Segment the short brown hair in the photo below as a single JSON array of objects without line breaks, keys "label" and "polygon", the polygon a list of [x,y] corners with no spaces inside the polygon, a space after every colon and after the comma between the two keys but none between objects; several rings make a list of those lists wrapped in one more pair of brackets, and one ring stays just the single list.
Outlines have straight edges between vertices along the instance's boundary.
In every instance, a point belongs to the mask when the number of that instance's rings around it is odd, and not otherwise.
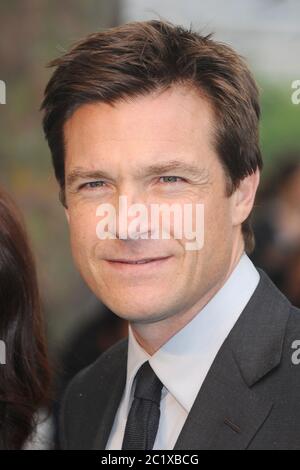
[{"label": "short brown hair", "polygon": [[[214,137],[214,145],[227,177],[227,189],[226,193],[229,197],[238,186],[241,180],[263,166],[259,143],[259,132],[258,128],[260,112],[258,87],[244,59],[228,46],[211,39],[212,33],[205,36],[166,21],[153,20],[141,22],[133,22],[92,34],[73,46],[71,50],[62,56],[50,62],[49,67],[56,67],[47,85],[43,102],[41,107],[44,111],[43,127],[52,155],[55,174],[60,185],[63,204],[65,186],[63,125],[66,121],[79,106],[93,102],[102,102],[111,104],[130,97],[136,97],[156,91],[163,91],[176,84],[189,85],[206,96],[213,108],[216,118]],[[249,254],[254,249],[254,237],[249,217],[241,224],[246,250]]]}]

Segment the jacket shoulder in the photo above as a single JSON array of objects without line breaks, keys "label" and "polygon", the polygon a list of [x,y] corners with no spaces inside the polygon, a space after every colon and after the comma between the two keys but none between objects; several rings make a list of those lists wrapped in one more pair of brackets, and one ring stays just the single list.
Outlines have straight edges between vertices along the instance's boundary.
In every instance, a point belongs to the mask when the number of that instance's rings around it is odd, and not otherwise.
[{"label": "jacket shoulder", "polygon": [[127,338],[121,340],[106,351],[93,363],[78,373],[71,381],[67,387],[60,406],[60,413],[59,420],[60,430],[59,435],[60,445],[63,450],[72,447],[73,438],[79,422],[83,427],[86,423],[86,435],[95,430],[90,429],[95,424],[99,422],[92,418],[101,414],[101,407],[103,404],[101,398],[107,391],[107,384],[126,371],[128,340]]},{"label": "jacket shoulder", "polygon": [[120,359],[126,362],[127,358],[127,354],[128,338],[119,341],[102,354],[96,361],[79,372],[71,381],[66,389],[65,396],[69,396],[75,393],[79,390],[83,392],[89,390],[91,386],[92,388],[95,387],[95,383],[106,379],[106,374],[112,375],[114,368],[120,365]]},{"label": "jacket shoulder", "polygon": [[287,325],[285,340],[285,343],[292,348],[296,349],[297,346],[299,350],[300,348],[300,310],[299,308],[292,305],[291,304],[289,315],[289,319]]}]

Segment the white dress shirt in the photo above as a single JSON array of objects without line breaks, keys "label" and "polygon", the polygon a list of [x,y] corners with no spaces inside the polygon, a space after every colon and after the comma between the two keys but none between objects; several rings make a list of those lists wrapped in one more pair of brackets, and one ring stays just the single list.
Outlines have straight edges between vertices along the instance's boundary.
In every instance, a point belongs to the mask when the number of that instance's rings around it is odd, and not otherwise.
[{"label": "white dress shirt", "polygon": [[153,449],[159,449],[172,450],[207,374],[220,348],[238,319],[256,288],[260,278],[259,273],[245,252],[225,283],[221,288],[193,319],[151,356],[137,342],[129,324],[129,335],[126,385],[106,447],[107,450],[121,450],[127,418],[133,399],[135,383],[134,378],[141,365],[148,360],[151,366],[163,385],[160,408],[161,412],[158,430]]}]

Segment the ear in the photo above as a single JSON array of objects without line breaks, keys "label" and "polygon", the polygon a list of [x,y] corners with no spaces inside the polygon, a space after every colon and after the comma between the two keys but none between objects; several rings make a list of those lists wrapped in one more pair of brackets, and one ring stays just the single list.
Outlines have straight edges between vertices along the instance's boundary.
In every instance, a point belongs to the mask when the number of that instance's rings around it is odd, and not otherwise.
[{"label": "ear", "polygon": [[249,215],[253,207],[254,202],[257,189],[260,179],[260,172],[258,168],[255,173],[247,176],[242,180],[240,182],[239,187],[235,191],[232,196],[232,223],[235,227],[235,225],[240,225]]}]

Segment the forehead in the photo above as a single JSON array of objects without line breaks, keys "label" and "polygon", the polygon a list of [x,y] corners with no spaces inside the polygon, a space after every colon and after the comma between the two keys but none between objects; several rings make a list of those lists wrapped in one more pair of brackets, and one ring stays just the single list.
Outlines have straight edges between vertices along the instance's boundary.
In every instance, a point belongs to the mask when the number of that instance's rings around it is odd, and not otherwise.
[{"label": "forehead", "polygon": [[79,164],[78,159],[89,159],[100,158],[109,155],[111,160],[115,156],[129,159],[137,156],[141,159],[148,158],[152,155],[176,153],[181,155],[208,150],[211,146],[211,136],[214,123],[214,114],[208,101],[193,89],[175,87],[161,93],[151,94],[118,102],[113,105],[102,103],[85,104],[78,108],[65,124],[64,129],[64,134],[66,146],[66,163],[75,162]]}]

